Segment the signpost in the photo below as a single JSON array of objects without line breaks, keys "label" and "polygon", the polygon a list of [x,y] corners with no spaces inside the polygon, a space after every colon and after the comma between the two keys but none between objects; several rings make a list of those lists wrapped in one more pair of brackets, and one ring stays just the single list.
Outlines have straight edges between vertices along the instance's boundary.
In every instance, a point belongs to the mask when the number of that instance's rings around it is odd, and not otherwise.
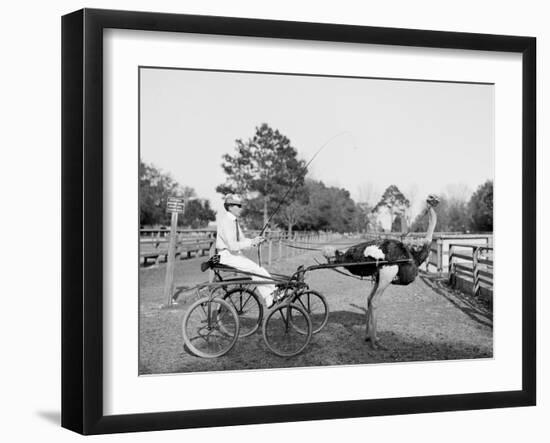
[{"label": "signpost", "polygon": [[167,212],[171,213],[171,220],[170,237],[168,253],[164,290],[164,298],[167,302],[167,306],[171,306],[174,287],[174,268],[175,260],[178,214],[184,212],[185,203],[183,198],[175,197],[169,197],[167,204]]}]

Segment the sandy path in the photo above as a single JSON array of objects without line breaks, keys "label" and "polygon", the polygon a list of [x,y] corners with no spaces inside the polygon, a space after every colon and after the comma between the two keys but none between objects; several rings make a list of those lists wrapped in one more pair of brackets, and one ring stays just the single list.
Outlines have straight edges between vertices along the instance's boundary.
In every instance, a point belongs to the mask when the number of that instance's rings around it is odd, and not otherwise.
[{"label": "sandy path", "polygon": [[[444,281],[425,274],[408,286],[390,286],[384,293],[378,319],[379,337],[387,349],[374,351],[364,342],[366,296],[373,284],[368,280],[362,281],[346,277],[329,270],[314,271],[306,279],[311,287],[323,293],[327,298],[330,310],[329,321],[322,331],[315,335],[306,350],[300,355],[290,358],[276,357],[266,347],[260,333],[241,339],[227,355],[216,359],[203,359],[192,356],[184,350],[181,329],[181,321],[185,308],[193,301],[193,297],[181,297],[177,306],[162,310],[162,286],[164,282],[165,264],[156,267],[141,269],[140,320],[140,373],[145,374],[260,368],[293,367],[391,362],[482,358],[492,357],[492,315],[484,307],[447,288]],[[200,272],[199,265],[203,258],[177,261],[175,280],[177,285],[193,285],[207,279],[207,275]],[[314,264],[320,253],[308,252],[270,266],[272,272],[291,273],[300,264]]]}]

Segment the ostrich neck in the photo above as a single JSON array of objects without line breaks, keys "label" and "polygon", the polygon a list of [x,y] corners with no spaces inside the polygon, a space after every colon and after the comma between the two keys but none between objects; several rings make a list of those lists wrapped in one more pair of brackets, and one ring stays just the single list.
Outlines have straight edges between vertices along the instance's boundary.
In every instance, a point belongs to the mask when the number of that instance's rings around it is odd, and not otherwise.
[{"label": "ostrich neck", "polygon": [[421,247],[415,246],[409,247],[413,258],[416,265],[419,266],[427,259],[430,253],[431,244],[436,223],[436,214],[433,208],[431,206],[428,211],[429,213],[429,223],[425,238]]},{"label": "ostrich neck", "polygon": [[435,228],[437,220],[437,216],[434,209],[431,206],[428,211],[429,221],[428,227],[424,241],[424,243],[431,243],[433,238],[433,235]]}]

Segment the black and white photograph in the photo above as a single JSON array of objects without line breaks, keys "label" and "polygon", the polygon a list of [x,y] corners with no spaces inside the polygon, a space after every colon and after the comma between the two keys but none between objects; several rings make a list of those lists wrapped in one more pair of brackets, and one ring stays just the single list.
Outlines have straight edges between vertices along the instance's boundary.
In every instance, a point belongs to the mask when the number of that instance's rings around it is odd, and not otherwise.
[{"label": "black and white photograph", "polygon": [[138,66],[139,130],[139,259],[139,376],[151,375],[381,364],[493,358],[493,190],[495,183],[495,87],[494,83],[426,80],[421,78],[388,78],[219,70],[166,66]]},{"label": "black and white photograph", "polygon": [[448,5],[434,0],[380,2],[284,0],[143,1],[139,0],[29,2],[7,2],[3,8],[2,133],[2,296],[2,441],[74,442],[92,434],[95,441],[235,443],[336,442],[358,438],[370,442],[450,443],[547,441],[550,385],[543,380],[550,367],[548,310],[549,186],[550,155],[543,155],[550,119],[550,29],[544,2],[465,1]]}]

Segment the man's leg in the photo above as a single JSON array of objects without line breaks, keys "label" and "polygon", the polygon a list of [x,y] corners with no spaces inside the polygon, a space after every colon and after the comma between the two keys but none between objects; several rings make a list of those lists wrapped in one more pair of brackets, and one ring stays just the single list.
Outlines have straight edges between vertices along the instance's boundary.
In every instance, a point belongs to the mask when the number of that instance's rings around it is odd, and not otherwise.
[{"label": "man's leg", "polygon": [[[250,276],[252,280],[259,281],[269,279],[270,275],[268,271],[258,265],[253,261],[244,256],[232,254],[224,251],[220,255],[220,263],[246,272],[250,272],[255,274],[259,274],[260,276]],[[261,284],[257,286],[257,290],[267,306],[271,306],[273,299],[273,293],[276,289],[275,285],[269,284]],[[261,277],[265,275],[265,279]]]}]

